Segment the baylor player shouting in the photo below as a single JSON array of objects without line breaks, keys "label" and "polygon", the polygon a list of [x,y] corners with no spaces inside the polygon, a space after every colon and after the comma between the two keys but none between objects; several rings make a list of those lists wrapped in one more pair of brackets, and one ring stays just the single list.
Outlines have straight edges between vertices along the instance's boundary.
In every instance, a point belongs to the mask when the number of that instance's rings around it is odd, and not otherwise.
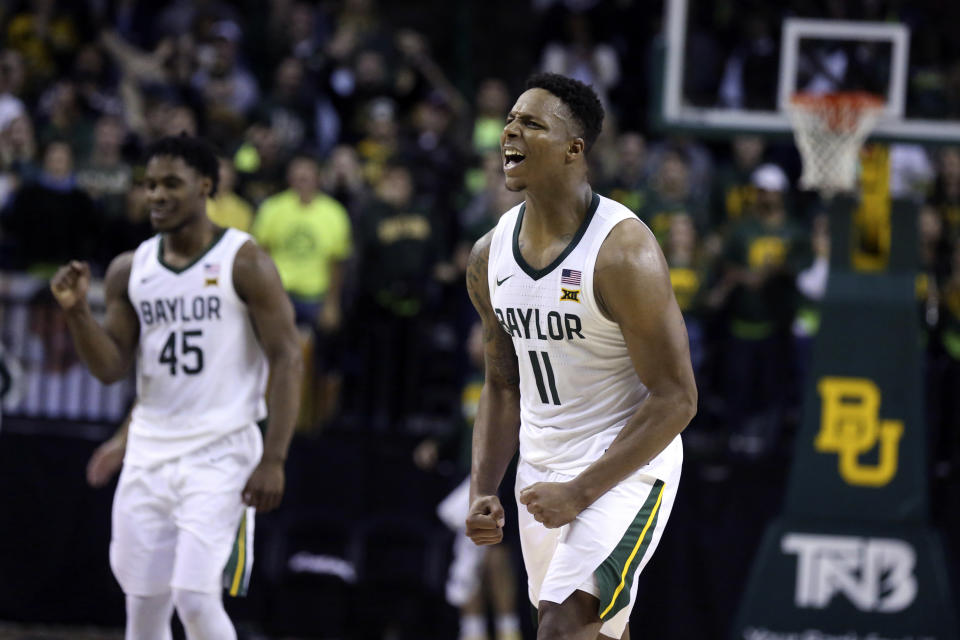
[{"label": "baylor player shouting", "polygon": [[[237,637],[221,601],[221,577],[247,504],[264,512],[278,506],[284,489],[284,464],[296,417],[302,365],[292,308],[271,259],[243,232],[220,229],[210,222],[205,211],[207,198],[216,191],[218,164],[212,151],[200,140],[184,137],[160,139],[147,150],[146,181],[152,226],[159,234],[113,260],[106,275],[106,316],[102,326],[93,318],[85,297],[91,280],[88,265],[75,261],[57,270],[50,287],[64,311],[78,352],[91,371],[105,383],[125,377],[136,354],[138,400],[131,419],[123,468],[114,499],[110,556],[112,569],[127,598],[126,638],[138,640],[171,639],[170,618],[175,607],[190,640],[222,640]],[[255,423],[268,415],[269,421],[264,441]],[[269,368],[271,384],[264,403]]]},{"label": "baylor player shouting", "polygon": [[539,608],[539,639],[625,638],[639,573],[655,550],[675,499],[682,461],[680,434],[696,412],[697,397],[684,324],[670,285],[667,265],[652,233],[626,208],[591,191],[585,155],[600,132],[604,112],[593,90],[577,81],[550,73],[532,77],[508,116],[500,139],[507,188],[525,192],[525,202],[502,216],[496,228],[477,242],[470,257],[466,283],[484,326],[486,376],[474,432],[470,514],[466,532],[478,545],[500,542],[505,515],[496,493],[506,468],[519,443],[520,455],[516,484],[520,533],[531,601]]}]

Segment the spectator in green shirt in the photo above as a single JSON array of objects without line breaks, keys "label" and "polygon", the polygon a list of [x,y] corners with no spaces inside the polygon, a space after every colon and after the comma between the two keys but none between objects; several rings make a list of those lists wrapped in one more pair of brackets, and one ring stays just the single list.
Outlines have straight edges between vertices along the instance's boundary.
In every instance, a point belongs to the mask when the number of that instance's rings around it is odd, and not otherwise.
[{"label": "spectator in green shirt", "polygon": [[730,229],[724,248],[724,274],[718,287],[725,293],[729,320],[724,379],[727,385],[727,422],[732,431],[731,445],[734,450],[749,455],[762,455],[776,445],[788,397],[789,376],[793,369],[790,327],[796,313],[796,274],[809,260],[809,233],[789,218],[784,200],[790,184],[783,171],[773,163],[757,167],[752,179],[758,193],[753,215],[744,217]]},{"label": "spectator in green shirt", "polygon": [[708,263],[704,258],[695,226],[691,217],[686,214],[679,214],[671,218],[664,249],[664,254],[668,264],[671,284],[686,325],[690,348],[691,360],[695,374],[699,381],[706,350],[704,330],[705,300],[706,284],[709,278]]},{"label": "spectator in green shirt", "polygon": [[742,135],[734,138],[731,143],[731,157],[729,161],[721,165],[714,176],[711,197],[711,226],[719,229],[740,219],[754,207],[758,190],[752,180],[753,173],[762,162],[765,150],[764,139],[755,135]]},{"label": "spectator in green shirt", "polygon": [[658,170],[651,180],[649,192],[637,211],[638,217],[648,225],[660,243],[661,247],[665,246],[672,217],[679,215],[687,215],[693,220],[698,232],[702,234],[706,231],[706,211],[702,204],[693,194],[691,189],[689,159],[681,148],[664,151]]},{"label": "spectator in green shirt", "polygon": [[362,397],[367,403],[363,410],[376,429],[402,427],[407,418],[426,410],[424,384],[432,362],[429,354],[433,337],[431,332],[441,284],[451,281],[451,268],[447,261],[445,218],[432,199],[416,193],[411,170],[394,158],[384,166],[381,178],[376,184],[374,196],[358,217],[356,241],[359,256],[357,282],[357,321],[350,326],[361,333],[357,341],[360,346],[362,369]]}]

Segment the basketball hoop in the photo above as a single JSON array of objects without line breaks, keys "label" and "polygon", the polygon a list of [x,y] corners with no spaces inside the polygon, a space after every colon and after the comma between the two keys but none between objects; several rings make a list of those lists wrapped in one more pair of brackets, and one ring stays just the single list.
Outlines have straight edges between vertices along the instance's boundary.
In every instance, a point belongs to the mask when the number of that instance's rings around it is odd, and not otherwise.
[{"label": "basketball hoop", "polygon": [[838,92],[817,95],[806,93],[795,94],[786,109],[793,125],[795,139],[803,161],[803,171],[800,181],[802,188],[818,190],[824,197],[830,197],[838,192],[855,190],[857,161],[860,148],[885,108],[882,98],[863,92]]}]

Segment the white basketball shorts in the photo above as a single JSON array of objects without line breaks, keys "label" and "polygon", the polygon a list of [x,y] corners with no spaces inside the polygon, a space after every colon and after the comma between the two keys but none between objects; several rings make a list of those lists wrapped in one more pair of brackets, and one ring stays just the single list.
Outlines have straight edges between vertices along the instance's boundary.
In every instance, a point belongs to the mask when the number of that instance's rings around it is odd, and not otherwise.
[{"label": "white basketball shorts", "polygon": [[521,460],[518,466],[515,490],[518,501],[518,522],[523,556],[528,576],[529,600],[537,607],[540,601],[562,603],[578,589],[599,598],[598,614],[602,622],[600,634],[614,638],[622,638],[637,592],[637,578],[655,551],[672,509],[678,488],[682,464],[682,444],[677,437],[653,463],[639,470],[615,486],[582,512],[571,523],[551,530],[535,520],[519,500],[519,491],[537,482],[568,482],[574,477],[533,466]]},{"label": "white basketball shorts", "polygon": [[245,506],[240,493],[262,456],[263,445],[259,428],[251,424],[183,457],[149,468],[124,465],[113,502],[110,560],[112,570],[125,594],[145,596],[161,594],[173,588],[209,593],[219,593],[222,587],[222,573],[231,553]]}]

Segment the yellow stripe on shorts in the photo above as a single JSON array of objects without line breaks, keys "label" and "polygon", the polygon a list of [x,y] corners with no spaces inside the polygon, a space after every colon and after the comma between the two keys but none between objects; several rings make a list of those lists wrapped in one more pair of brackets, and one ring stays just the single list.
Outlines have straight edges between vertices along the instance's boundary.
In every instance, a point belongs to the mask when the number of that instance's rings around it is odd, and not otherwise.
[{"label": "yellow stripe on shorts", "polygon": [[246,533],[247,517],[245,512],[241,520],[240,527],[237,537],[238,550],[237,551],[237,560],[233,578],[229,592],[230,595],[236,597],[239,591],[241,581],[245,572],[246,540]]},{"label": "yellow stripe on shorts", "polygon": [[222,572],[222,586],[230,597],[245,597],[248,592],[254,558],[254,551],[253,538],[255,530],[255,508],[247,506],[239,521],[230,556]]},{"label": "yellow stripe on shorts", "polygon": [[[657,513],[660,509],[660,503],[663,499],[663,491],[666,486],[661,479],[657,481],[633,524],[628,528],[623,540],[597,570],[597,581],[603,594],[605,582],[609,591],[609,586],[616,578],[617,573],[611,574],[615,569],[617,563],[616,556],[623,557],[621,547],[629,537],[631,530],[636,531],[634,524],[643,516],[645,511],[649,510],[649,514],[638,537],[623,565],[623,569],[618,572],[620,580],[609,599],[608,603],[600,612],[600,620],[605,619],[617,603],[621,593],[627,585],[628,579],[632,579],[632,569],[634,565],[634,559],[643,559],[643,554],[640,549],[645,549],[650,540],[646,535],[657,520]],[[629,598],[615,609],[619,611],[628,604]],[[656,499],[651,506],[651,499],[654,495],[656,491]],[[602,607],[605,600],[601,600]]]}]

